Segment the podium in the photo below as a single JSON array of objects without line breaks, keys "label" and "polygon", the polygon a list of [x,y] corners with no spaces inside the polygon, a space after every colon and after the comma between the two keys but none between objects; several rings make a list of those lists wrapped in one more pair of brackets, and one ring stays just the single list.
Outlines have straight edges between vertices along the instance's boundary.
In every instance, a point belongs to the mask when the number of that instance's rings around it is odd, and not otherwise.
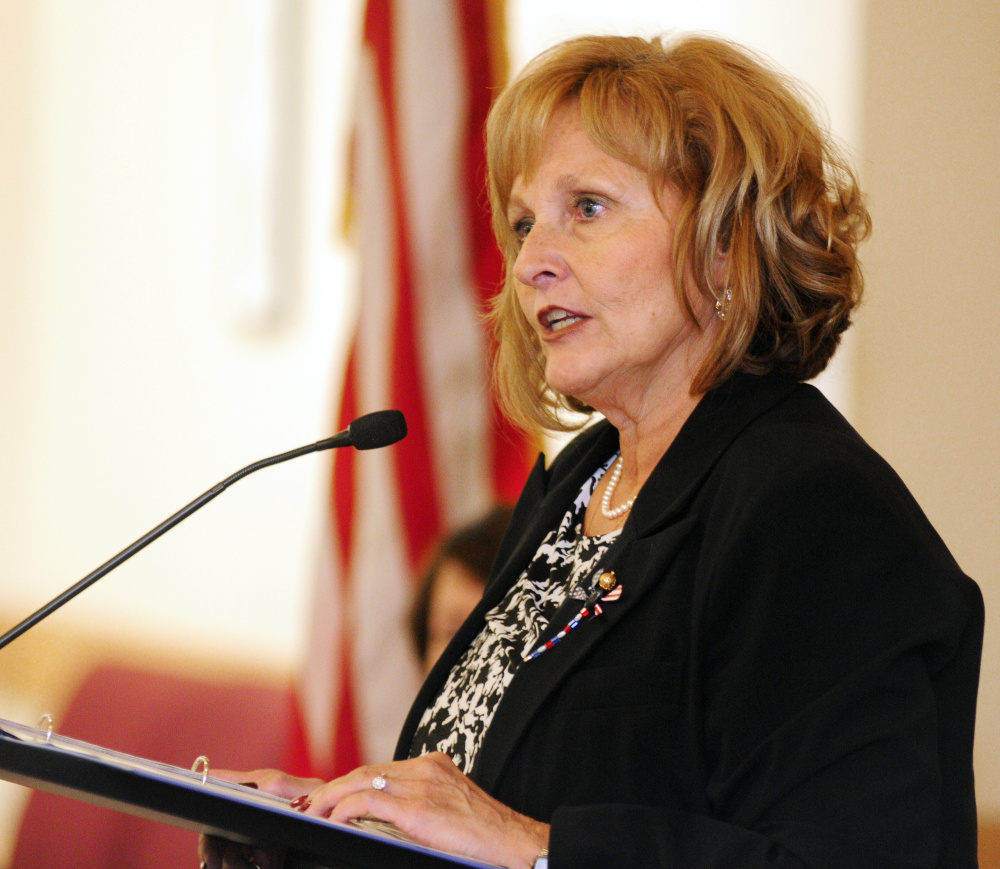
[{"label": "podium", "polygon": [[179,827],[253,845],[269,844],[285,850],[286,869],[452,869],[463,866],[496,869],[491,865],[420,846],[382,823],[362,820],[347,825],[303,815],[290,808],[287,800],[211,777],[210,769],[188,770],[113,751],[51,732],[0,719],[0,778],[22,785],[58,794]]}]

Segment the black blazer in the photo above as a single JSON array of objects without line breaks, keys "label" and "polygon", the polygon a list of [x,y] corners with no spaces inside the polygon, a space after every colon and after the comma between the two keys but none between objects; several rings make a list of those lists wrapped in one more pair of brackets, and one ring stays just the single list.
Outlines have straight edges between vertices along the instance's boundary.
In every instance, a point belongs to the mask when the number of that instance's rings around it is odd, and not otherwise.
[{"label": "black blazer", "polygon": [[[550,867],[766,867],[976,867],[972,746],[983,620],[980,590],[961,571],[901,481],[816,389],[779,375],[739,375],[703,398],[639,494],[621,534],[603,558],[602,569],[615,571],[622,597],[517,673],[499,705],[470,776],[485,790],[519,811],[552,824]],[[568,507],[586,478],[617,449],[617,432],[604,421],[576,437],[546,471],[541,459],[527,481],[483,598],[422,687],[401,734],[396,757],[407,757],[416,723],[458,658]],[[576,602],[570,601],[553,622],[550,634],[565,626]]]}]

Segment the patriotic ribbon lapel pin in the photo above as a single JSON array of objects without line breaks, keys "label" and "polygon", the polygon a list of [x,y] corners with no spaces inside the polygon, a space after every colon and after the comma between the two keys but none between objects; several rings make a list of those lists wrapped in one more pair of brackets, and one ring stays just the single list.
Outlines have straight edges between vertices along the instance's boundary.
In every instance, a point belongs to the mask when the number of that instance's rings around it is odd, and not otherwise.
[{"label": "patriotic ribbon lapel pin", "polygon": [[527,653],[522,657],[526,661],[532,660],[557,644],[571,631],[590,615],[593,606],[593,617],[599,616],[603,611],[600,602],[615,602],[621,597],[622,589],[613,571],[609,571],[602,574],[598,581],[598,586],[586,601],[579,612],[566,627],[541,646],[532,652]]}]

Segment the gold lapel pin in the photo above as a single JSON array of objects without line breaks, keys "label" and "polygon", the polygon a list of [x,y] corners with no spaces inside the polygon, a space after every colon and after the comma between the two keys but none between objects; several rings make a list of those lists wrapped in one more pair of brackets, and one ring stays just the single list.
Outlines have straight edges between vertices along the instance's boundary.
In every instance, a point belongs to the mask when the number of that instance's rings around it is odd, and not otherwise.
[{"label": "gold lapel pin", "polygon": [[598,585],[605,591],[610,591],[617,585],[617,579],[615,573],[612,571],[603,572],[599,578]]}]

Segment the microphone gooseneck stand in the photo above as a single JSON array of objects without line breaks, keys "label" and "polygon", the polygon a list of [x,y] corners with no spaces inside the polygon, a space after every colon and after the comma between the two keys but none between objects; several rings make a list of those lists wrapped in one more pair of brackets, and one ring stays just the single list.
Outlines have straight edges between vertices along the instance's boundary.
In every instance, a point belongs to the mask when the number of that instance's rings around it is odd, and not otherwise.
[{"label": "microphone gooseneck stand", "polygon": [[360,450],[379,448],[397,442],[406,435],[406,424],[402,412],[395,410],[387,410],[368,414],[355,420],[343,431],[329,438],[254,462],[231,475],[208,490],[66,590],[0,637],[1,649],[183,520],[220,494],[232,484],[257,470],[314,452],[340,447],[352,446]]}]

